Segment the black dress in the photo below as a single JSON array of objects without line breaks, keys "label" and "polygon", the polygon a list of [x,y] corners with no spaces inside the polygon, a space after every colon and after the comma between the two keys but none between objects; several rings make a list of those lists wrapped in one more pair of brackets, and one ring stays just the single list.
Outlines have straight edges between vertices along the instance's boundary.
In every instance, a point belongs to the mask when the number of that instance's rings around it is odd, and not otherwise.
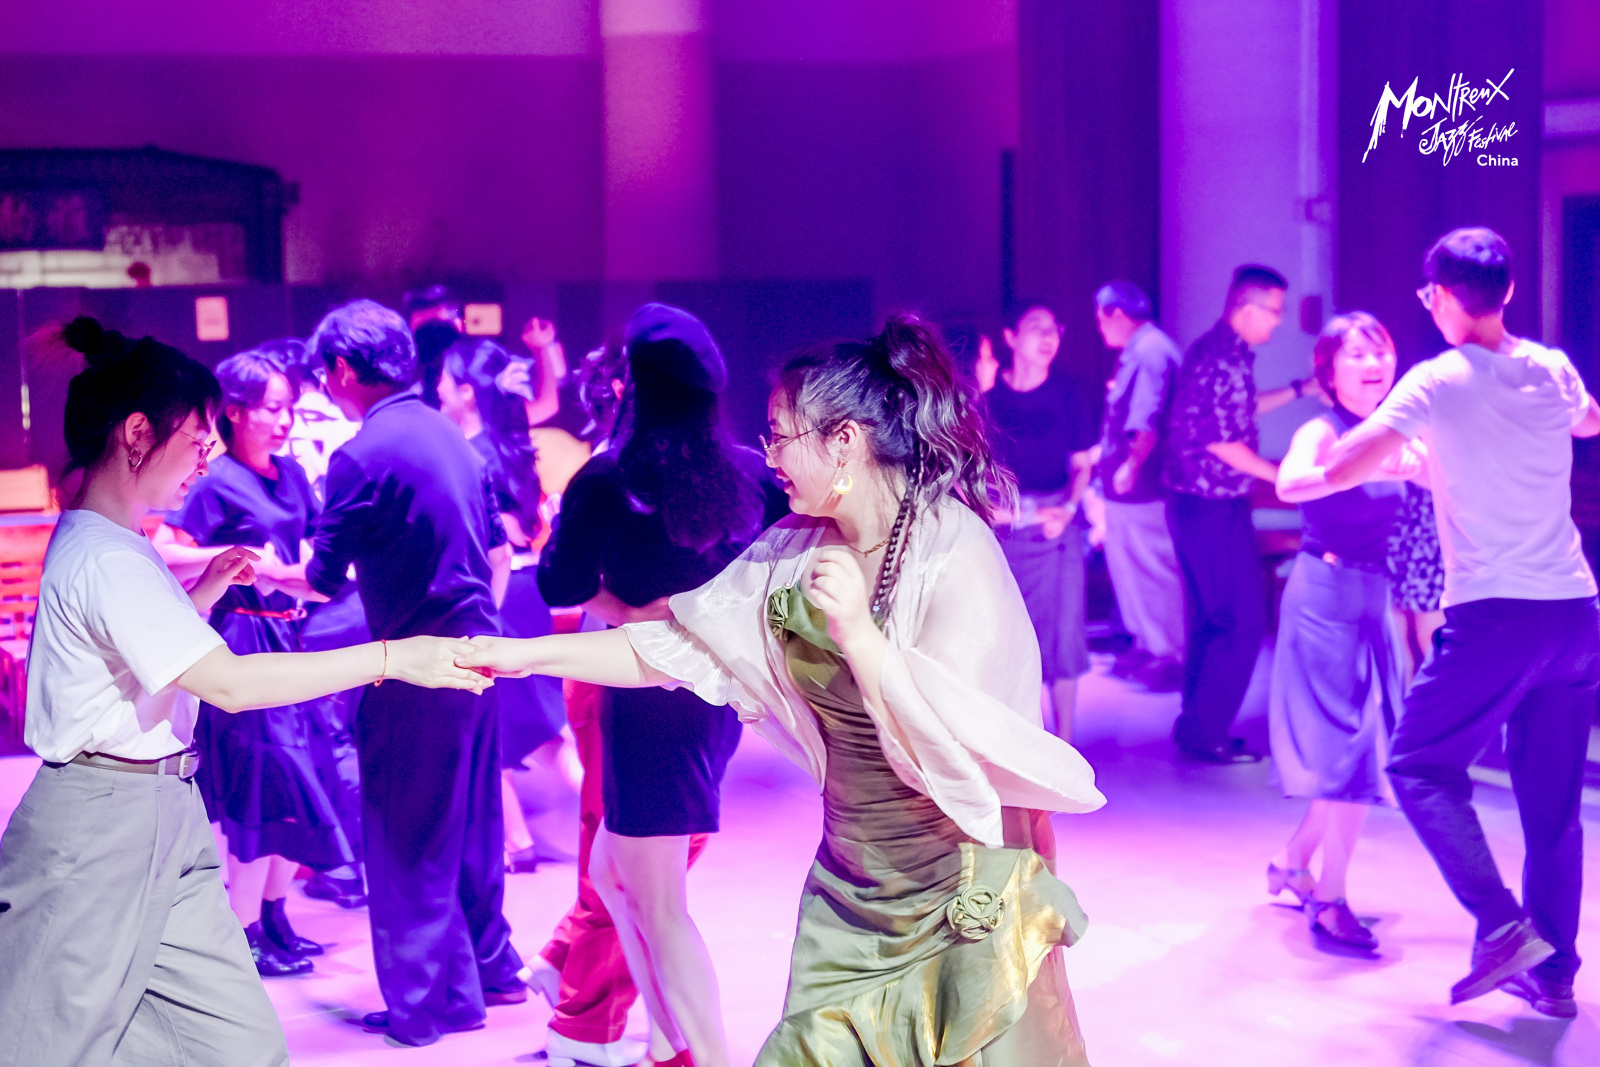
[{"label": "black dress", "polygon": [[[502,768],[521,768],[526,757],[538,747],[558,737],[565,722],[565,709],[560,680],[543,675],[517,679],[501,678],[494,685],[499,694],[500,760]],[[501,612],[503,632],[508,637],[529,638],[545,636],[554,632],[550,610],[540,592],[535,569],[529,565],[511,571]],[[492,497],[500,513],[514,515],[530,537],[539,529],[540,516],[524,514],[521,503],[512,492],[510,479],[487,433],[481,433],[468,440],[483,463]],[[532,554],[524,554],[526,561],[532,563]]]},{"label": "black dress", "polygon": [[[194,742],[202,757],[196,780],[212,820],[222,823],[230,853],[243,862],[274,854],[315,869],[332,869],[356,858],[315,760],[317,720],[326,716],[318,701],[230,714],[202,702]],[[308,478],[292,458],[274,456],[278,478],[264,478],[226,454],[211,464],[209,473],[194,485],[181,509],[170,517],[170,523],[190,534],[200,546],[240,545],[258,548],[272,544],[280,560],[297,561],[317,506]],[[248,613],[296,614],[297,601],[282,592],[266,594],[251,586],[234,585],[215,604],[209,620],[235,654],[302,651],[302,620]]]},{"label": "black dress", "polygon": [[[677,836],[718,831],[721,779],[740,738],[741,725],[731,708],[710,706],[686,689],[609,689],[600,717],[602,740],[602,788],[607,830],[628,837]],[[660,517],[630,506],[630,494],[613,452],[591,458],[573,479],[563,497],[560,519],[539,566],[539,584],[548,604],[575,605],[591,600],[603,587],[633,607],[698,587],[721,571],[748,543],[725,543],[702,553],[673,544]],[[767,520],[774,521],[787,508],[772,495],[775,489],[753,452],[738,454],[767,495]]]}]

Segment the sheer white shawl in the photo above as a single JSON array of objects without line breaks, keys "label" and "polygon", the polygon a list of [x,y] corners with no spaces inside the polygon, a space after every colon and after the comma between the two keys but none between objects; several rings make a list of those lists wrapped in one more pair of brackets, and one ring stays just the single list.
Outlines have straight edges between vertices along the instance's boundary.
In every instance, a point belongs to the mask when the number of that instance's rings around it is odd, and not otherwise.
[{"label": "sheer white shawl", "polygon": [[[928,796],[966,833],[989,848],[1003,846],[1002,806],[1066,812],[1089,812],[1104,805],[1090,765],[1074,748],[1042,729],[1040,651],[1019,591],[993,533],[968,507],[947,497],[915,519],[884,631],[890,645],[882,678],[883,708],[868,706],[889,764],[907,785]],[[826,521],[793,515],[769,529],[723,572],[699,588],[670,598],[673,621],[628,624],[624,629],[640,659],[690,688],[707,703],[729,705],[820,784],[825,780],[825,752],[814,713],[789,679],[781,645],[767,624],[767,598],[781,588],[807,581]]]}]

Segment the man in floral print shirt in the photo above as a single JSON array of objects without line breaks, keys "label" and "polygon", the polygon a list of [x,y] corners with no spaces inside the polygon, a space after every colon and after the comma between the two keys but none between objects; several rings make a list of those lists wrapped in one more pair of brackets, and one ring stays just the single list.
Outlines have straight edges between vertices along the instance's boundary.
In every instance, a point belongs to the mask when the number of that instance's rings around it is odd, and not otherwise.
[{"label": "man in floral print shirt", "polygon": [[1287,280],[1276,271],[1256,264],[1235,270],[1222,319],[1188,348],[1178,374],[1169,423],[1164,483],[1169,490],[1168,519],[1188,599],[1188,639],[1181,713],[1173,737],[1185,757],[1209,763],[1255,762],[1262,757],[1229,736],[1256,661],[1265,625],[1261,566],[1255,542],[1249,497],[1254,480],[1276,481],[1277,465],[1260,457],[1256,415],[1305,394],[1307,383],[1301,381],[1258,395],[1253,378],[1254,346],[1265,343],[1282,320]]}]

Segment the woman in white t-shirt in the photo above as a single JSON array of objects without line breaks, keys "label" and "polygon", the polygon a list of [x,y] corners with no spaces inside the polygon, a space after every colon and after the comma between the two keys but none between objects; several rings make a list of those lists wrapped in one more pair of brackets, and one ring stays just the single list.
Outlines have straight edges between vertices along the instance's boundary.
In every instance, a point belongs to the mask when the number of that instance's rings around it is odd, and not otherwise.
[{"label": "woman in white t-shirt", "polygon": [[47,553],[29,662],[25,741],[44,761],[0,842],[0,1067],[49,1063],[286,1064],[285,1039],[227,902],[204,806],[193,784],[192,733],[199,699],[230,712],[291,704],[382,680],[481,691],[489,680],[453,665],[466,641],[421,637],[315,653],[235,656],[203,617],[230,584],[253,582],[254,552],[238,547],[219,554],[187,594],[141,532],[146,513],[178,507],[217,447],[212,424],[221,392],[209,369],[149,337],[135,343],[82,317],[63,329],[63,341],[86,357],[87,366],[68,386],[65,433],[72,469],[84,471],[74,508],[62,513]]}]

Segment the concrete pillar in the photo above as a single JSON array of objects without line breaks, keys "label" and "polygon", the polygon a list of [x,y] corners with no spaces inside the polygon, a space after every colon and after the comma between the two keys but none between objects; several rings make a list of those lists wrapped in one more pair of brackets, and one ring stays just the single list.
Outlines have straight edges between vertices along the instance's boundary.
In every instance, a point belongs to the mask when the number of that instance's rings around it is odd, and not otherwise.
[{"label": "concrete pillar", "polygon": [[[1302,331],[1298,315],[1302,296],[1323,295],[1325,308],[1331,272],[1323,130],[1311,128],[1326,111],[1327,77],[1331,69],[1316,29],[1303,22],[1323,23],[1323,3],[1241,0],[1223,6],[1207,0],[1161,0],[1161,265],[1164,326],[1185,347],[1220,318],[1231,272],[1239,263],[1260,262],[1280,270],[1290,280],[1284,320],[1271,342],[1258,348],[1257,383],[1267,389],[1309,376],[1313,337]],[[1307,399],[1262,417],[1262,449],[1268,455],[1281,455],[1294,428],[1316,410]]]},{"label": "concrete pillar", "polygon": [[600,0],[603,75],[604,149],[604,268],[607,279],[706,279],[718,275],[718,250],[712,56],[708,24],[709,0]]}]

